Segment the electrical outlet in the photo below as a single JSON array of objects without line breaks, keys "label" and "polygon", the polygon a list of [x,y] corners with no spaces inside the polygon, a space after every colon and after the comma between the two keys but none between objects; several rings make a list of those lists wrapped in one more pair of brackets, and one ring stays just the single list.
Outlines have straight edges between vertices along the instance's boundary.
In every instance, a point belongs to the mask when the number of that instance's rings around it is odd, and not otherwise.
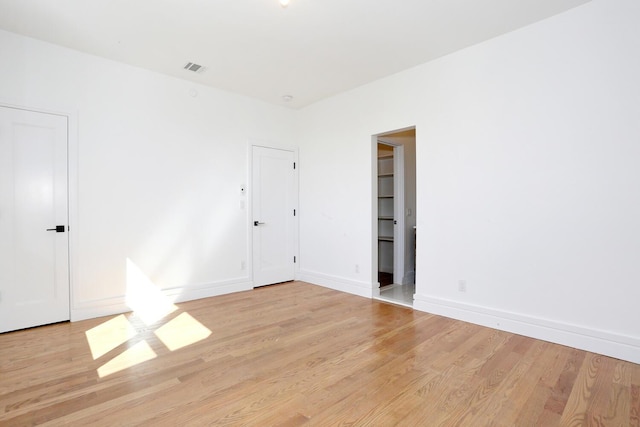
[{"label": "electrical outlet", "polygon": [[241,262],[241,270],[245,270],[246,267],[245,262],[243,259]]},{"label": "electrical outlet", "polygon": [[358,273],[360,272],[359,267],[359,266],[357,263],[355,266],[355,272]]},{"label": "electrical outlet", "polygon": [[467,285],[465,280],[459,280],[458,285],[458,291],[464,293],[468,292],[467,291]]}]

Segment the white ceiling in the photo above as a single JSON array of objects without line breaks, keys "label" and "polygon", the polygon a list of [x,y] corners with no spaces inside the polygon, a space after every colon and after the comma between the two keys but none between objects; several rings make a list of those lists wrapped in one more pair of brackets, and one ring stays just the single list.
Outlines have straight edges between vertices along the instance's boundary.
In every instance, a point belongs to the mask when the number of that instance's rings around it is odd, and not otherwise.
[{"label": "white ceiling", "polygon": [[[277,0],[0,0],[0,28],[92,54],[274,103],[299,108],[335,94],[395,73],[543,19],[589,1],[588,0],[292,0],[288,8],[281,8]],[[201,74],[186,71],[182,68],[189,61],[207,66],[207,70]],[[293,100],[286,104],[282,99],[283,95],[293,95]]]}]

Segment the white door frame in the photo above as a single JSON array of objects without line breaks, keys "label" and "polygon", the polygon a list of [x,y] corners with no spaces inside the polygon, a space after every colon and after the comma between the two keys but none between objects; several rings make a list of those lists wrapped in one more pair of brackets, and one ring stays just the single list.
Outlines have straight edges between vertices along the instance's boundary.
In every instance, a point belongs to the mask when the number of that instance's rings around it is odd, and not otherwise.
[{"label": "white door frame", "polygon": [[296,168],[294,171],[294,186],[293,195],[296,212],[294,219],[294,255],[296,259],[294,266],[294,280],[297,279],[300,270],[299,241],[299,220],[300,216],[299,201],[299,173],[300,167],[298,147],[280,144],[269,141],[254,139],[249,139],[247,145],[247,175],[246,180],[247,184],[240,185],[246,191],[246,218],[247,242],[246,263],[247,273],[253,287],[255,287],[253,280],[253,234],[254,230],[252,214],[253,210],[252,197],[253,199],[253,190],[252,186],[253,178],[253,147],[259,147],[282,150],[292,151]]},{"label": "white door frame", "polygon": [[379,255],[378,240],[378,142],[394,147],[394,219],[398,222],[394,228],[394,284],[406,284],[407,277],[406,266],[406,239],[411,235],[405,230],[407,222],[405,168],[405,148],[403,144],[386,137],[408,130],[415,129],[415,125],[408,127],[372,135],[371,140],[371,150],[372,190],[371,195],[372,217],[371,228],[372,232],[371,253],[372,296],[375,298],[380,296],[380,291],[378,279],[378,259]]},{"label": "white door frame", "polygon": [[67,117],[67,173],[68,231],[69,295],[70,321],[82,320],[86,318],[77,310],[76,297],[80,291],[75,288],[79,285],[78,270],[78,251],[79,243],[78,238],[79,234],[77,229],[79,208],[78,203],[78,184],[79,180],[78,173],[79,156],[78,143],[78,114],[76,110],[67,106],[59,106],[47,107],[22,105],[0,99],[0,106],[40,113],[59,115]]},{"label": "white door frame", "polygon": [[75,287],[78,282],[77,277],[78,272],[75,266],[78,265],[77,260],[78,234],[76,226],[77,222],[78,210],[77,198],[78,190],[78,161],[77,114],[72,108],[45,108],[18,104],[0,99],[0,106],[3,107],[43,114],[47,114],[65,117],[67,126],[66,133],[67,143],[66,170],[67,174],[66,178],[67,192],[66,209],[67,217],[66,221],[67,245],[67,281],[69,304],[69,310],[68,317],[70,321],[81,320],[82,318],[76,319],[75,311],[76,306],[74,302],[77,293]]},{"label": "white door frame", "polygon": [[370,156],[371,162],[372,179],[371,206],[372,217],[371,226],[371,234],[372,238],[371,243],[372,254],[371,263],[371,268],[372,298],[380,297],[380,285],[378,277],[379,273],[378,269],[379,257],[379,243],[378,239],[379,235],[378,204],[379,206],[378,197],[379,193],[378,186],[378,138],[376,134],[371,137],[371,152]]},{"label": "white door frame", "polygon": [[393,251],[393,280],[394,284],[403,284],[405,275],[405,196],[404,147],[399,144],[385,141],[383,137],[374,137],[373,147],[374,149],[372,156],[373,160],[373,193],[372,197],[373,201],[373,243],[374,252],[373,256],[374,278],[373,282],[377,284],[374,288],[373,297],[379,296],[380,290],[378,279],[379,256],[378,249],[378,181],[378,143],[393,147],[393,162],[394,202]]}]

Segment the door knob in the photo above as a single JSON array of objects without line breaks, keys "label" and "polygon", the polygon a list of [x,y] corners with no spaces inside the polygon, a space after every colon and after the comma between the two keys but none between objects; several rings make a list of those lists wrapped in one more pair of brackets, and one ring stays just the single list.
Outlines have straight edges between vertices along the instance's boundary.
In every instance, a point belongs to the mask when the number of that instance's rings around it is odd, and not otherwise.
[{"label": "door knob", "polygon": [[58,225],[54,228],[46,229],[46,231],[55,231],[59,233],[61,232],[65,232],[65,226],[63,225]]},{"label": "door knob", "polygon": [[264,222],[254,221],[254,226],[257,226],[265,224]]}]

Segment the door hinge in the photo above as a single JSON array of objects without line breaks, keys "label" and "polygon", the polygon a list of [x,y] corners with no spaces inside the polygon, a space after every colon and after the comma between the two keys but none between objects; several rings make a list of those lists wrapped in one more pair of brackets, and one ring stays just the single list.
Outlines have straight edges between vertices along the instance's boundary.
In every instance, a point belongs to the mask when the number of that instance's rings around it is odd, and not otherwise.
[{"label": "door hinge", "polygon": [[293,212],[293,216],[296,216],[296,209],[294,209]]},{"label": "door hinge", "polygon": [[296,168],[296,164],[294,161],[293,166],[294,171]]},{"label": "door hinge", "polygon": [[296,263],[296,256],[293,257],[293,262]]}]

